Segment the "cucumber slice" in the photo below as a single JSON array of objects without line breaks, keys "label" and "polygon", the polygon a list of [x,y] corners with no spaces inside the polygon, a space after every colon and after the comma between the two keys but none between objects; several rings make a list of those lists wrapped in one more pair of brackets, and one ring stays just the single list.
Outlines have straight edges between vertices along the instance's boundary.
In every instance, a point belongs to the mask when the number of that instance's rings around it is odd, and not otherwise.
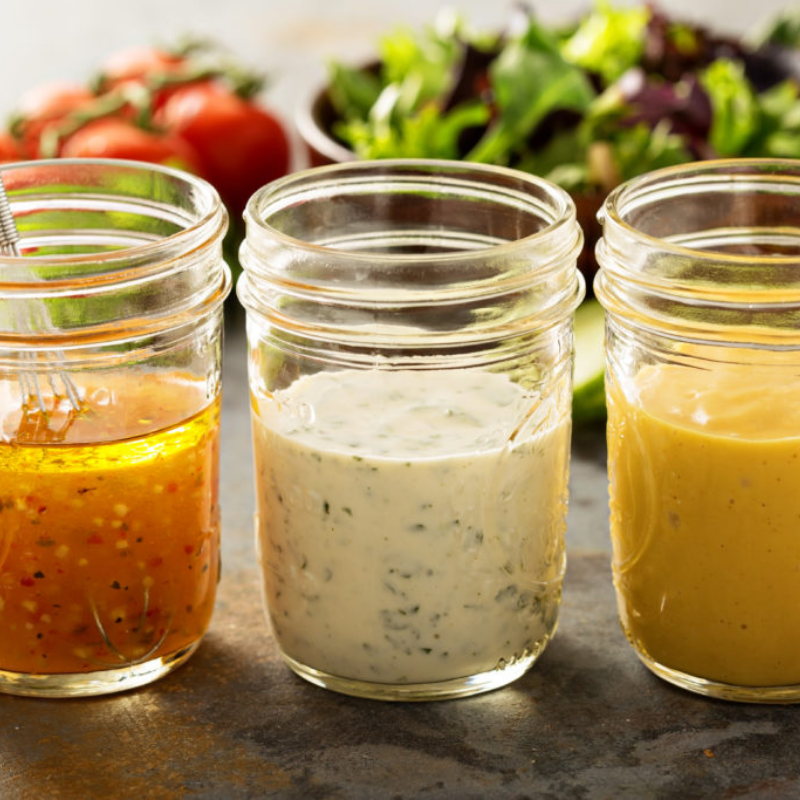
[{"label": "cucumber slice", "polygon": [[576,310],[574,326],[575,354],[573,401],[573,420],[577,423],[584,423],[604,419],[606,414],[604,379],[605,369],[604,336],[605,317],[603,308],[596,299],[588,299]]}]

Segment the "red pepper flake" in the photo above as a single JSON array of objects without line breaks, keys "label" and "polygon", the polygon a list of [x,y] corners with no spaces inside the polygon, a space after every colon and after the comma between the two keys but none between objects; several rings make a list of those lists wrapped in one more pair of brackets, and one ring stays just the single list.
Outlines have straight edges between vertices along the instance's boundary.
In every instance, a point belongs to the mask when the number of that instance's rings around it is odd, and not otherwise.
[{"label": "red pepper flake", "polygon": [[184,550],[186,554],[191,554],[193,553],[195,549],[194,545],[188,544],[189,545],[185,545]]},{"label": "red pepper flake", "polygon": [[177,492],[178,488],[178,484],[175,482],[170,482],[167,486],[167,490],[169,493],[173,493]]},{"label": "red pepper flake", "polygon": [[163,562],[163,557],[157,556],[148,560],[148,566],[155,567],[160,566]]},{"label": "red pepper flake", "polygon": [[26,575],[21,578],[20,583],[23,586],[27,587],[31,587],[35,585],[35,581],[34,578],[28,575]]},{"label": "red pepper flake", "polygon": [[87,544],[103,544],[103,538],[100,534],[94,533],[87,537]]},{"label": "red pepper flake", "polygon": [[43,505],[42,505],[38,507],[37,512],[38,514],[42,514],[46,512],[47,511],[47,507]]}]

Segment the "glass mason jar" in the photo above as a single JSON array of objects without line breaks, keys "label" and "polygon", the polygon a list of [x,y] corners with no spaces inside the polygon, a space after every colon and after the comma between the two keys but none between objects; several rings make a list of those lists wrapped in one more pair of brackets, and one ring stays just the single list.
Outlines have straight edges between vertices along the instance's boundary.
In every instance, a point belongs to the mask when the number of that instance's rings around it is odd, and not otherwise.
[{"label": "glass mason jar", "polygon": [[289,667],[309,681],[347,694],[391,700],[438,699],[482,692],[512,682],[531,666],[555,632],[565,563],[564,537],[570,429],[573,312],[584,291],[575,263],[582,239],[571,200],[563,191],[537,178],[502,169],[437,161],[379,161],[325,167],[290,176],[257,192],[247,206],[239,297],[246,307],[257,488],[257,544],[272,632]]},{"label": "glass mason jar", "polygon": [[198,646],[211,618],[219,569],[218,439],[222,310],[231,280],[220,249],[228,218],[215,191],[203,181],[169,169],[123,161],[58,160],[5,165],[1,173],[20,238],[18,254],[8,245],[0,256],[0,692],[49,697],[92,695],[129,689],[157,679],[185,661]]},{"label": "glass mason jar", "polygon": [[607,380],[610,513],[614,577],[622,626],[640,659],[659,676],[688,690],[730,700],[761,702],[800,701],[800,349],[800,161],[736,160],[699,163],[651,173],[620,187],[608,198],[602,213],[604,232],[597,254],[601,269],[594,288],[607,313]]}]

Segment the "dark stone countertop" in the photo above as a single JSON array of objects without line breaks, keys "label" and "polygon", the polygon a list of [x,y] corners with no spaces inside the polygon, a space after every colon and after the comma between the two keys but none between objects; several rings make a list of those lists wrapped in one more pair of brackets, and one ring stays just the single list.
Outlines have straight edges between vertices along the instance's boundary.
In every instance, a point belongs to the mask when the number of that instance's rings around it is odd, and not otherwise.
[{"label": "dark stone countertop", "polygon": [[222,453],[224,569],[215,617],[201,649],[182,669],[149,687],[123,694],[84,700],[45,700],[0,696],[0,798],[171,797],[235,798],[273,796],[305,798],[486,798],[797,797],[800,793],[800,731],[793,707],[742,705],[696,697],[658,680],[639,663],[619,628],[609,566],[603,431],[577,431],[574,438],[568,569],[559,632],[532,671],[508,688],[477,697],[434,703],[380,703],[337,695],[297,679],[280,661],[265,621],[252,546],[252,478],[243,332],[235,323],[228,331]]}]

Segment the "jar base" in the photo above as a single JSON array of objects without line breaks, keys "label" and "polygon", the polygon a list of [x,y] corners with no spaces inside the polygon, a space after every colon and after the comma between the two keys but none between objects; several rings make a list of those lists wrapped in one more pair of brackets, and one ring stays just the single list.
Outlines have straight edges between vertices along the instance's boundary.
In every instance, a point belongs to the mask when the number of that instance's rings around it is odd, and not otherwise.
[{"label": "jar base", "polygon": [[168,655],[133,665],[84,673],[70,673],[36,674],[13,672],[0,669],[0,694],[45,698],[74,698],[110,694],[135,689],[160,679],[186,662],[201,644],[200,640]]},{"label": "jar base", "polygon": [[342,694],[367,699],[400,702],[418,702],[453,699],[475,695],[499,689],[517,680],[531,668],[540,655],[549,639],[545,639],[535,651],[502,667],[474,675],[442,681],[401,684],[377,683],[342,677],[321,671],[301,663],[281,651],[281,656],[292,671],[305,680],[320,687]]},{"label": "jar base", "polygon": [[648,669],[662,679],[678,687],[693,693],[722,700],[744,703],[773,704],[785,704],[800,703],[800,684],[772,686],[743,686],[715,681],[699,677],[668,667],[653,660],[636,649],[637,656]]}]

